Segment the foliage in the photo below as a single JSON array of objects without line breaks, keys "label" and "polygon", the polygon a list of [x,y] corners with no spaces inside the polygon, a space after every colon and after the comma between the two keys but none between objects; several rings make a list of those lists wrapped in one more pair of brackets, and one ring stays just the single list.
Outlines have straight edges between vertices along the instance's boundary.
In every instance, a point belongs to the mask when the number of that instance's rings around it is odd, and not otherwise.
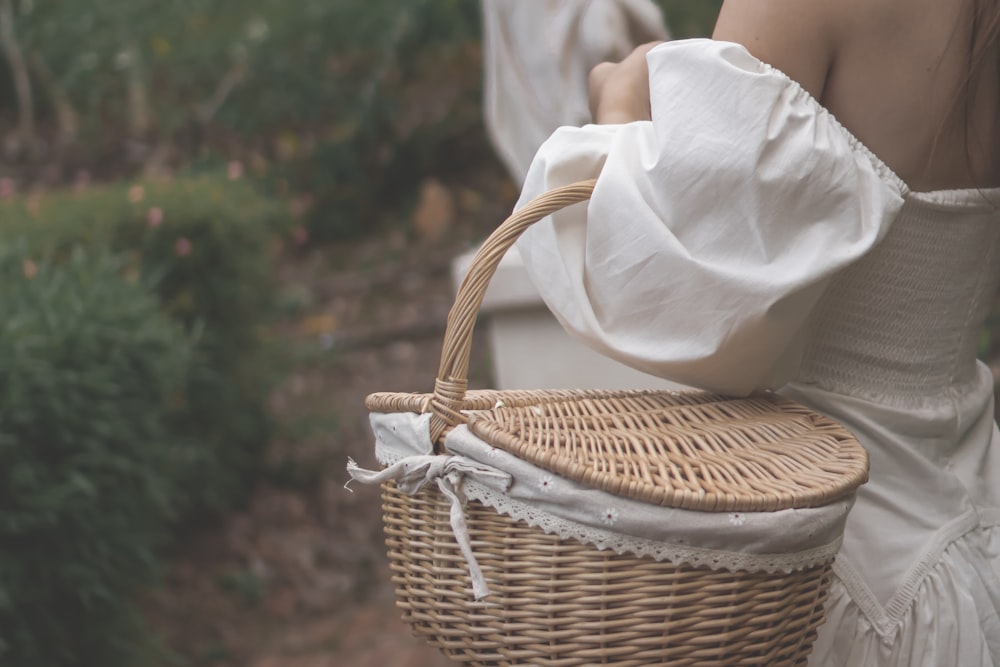
[{"label": "foliage", "polygon": [[471,41],[437,49],[426,46],[418,48],[419,30],[401,42],[415,41],[414,45],[392,48],[384,73],[375,75],[389,80],[388,84],[373,84],[356,107],[343,110],[336,125],[282,167],[282,172],[295,190],[309,194],[308,224],[312,236],[318,239],[341,239],[359,236],[369,231],[379,220],[411,203],[420,182],[429,174],[455,172],[488,154],[479,105],[481,85],[478,47]]},{"label": "foliage", "polygon": [[657,0],[671,33],[675,38],[706,37],[711,35],[717,17],[722,4],[722,0]]},{"label": "foliage", "polygon": [[[462,169],[469,160],[492,159],[481,124],[478,2],[471,0],[415,0],[403,4],[389,0],[173,0],[91,0],[83,4],[66,0],[18,0],[16,18],[21,44],[34,68],[29,72],[38,100],[36,114],[49,127],[59,119],[57,99],[61,96],[79,119],[72,152],[99,176],[109,175],[101,165],[127,172],[165,159],[175,164],[237,158],[261,167],[278,191],[293,194],[313,239],[356,237],[411,203],[418,183],[428,174]],[[675,36],[709,35],[720,0],[659,0]],[[12,125],[16,104],[8,71],[0,67],[0,101],[0,125]],[[51,72],[49,82],[41,75],[38,62]]]},{"label": "foliage", "polygon": [[[285,4],[278,2],[285,14],[272,13],[275,37],[253,66],[257,84],[265,90],[280,89],[286,94],[268,97],[267,108],[258,103],[256,123],[273,123],[283,129],[276,136],[273,154],[280,164],[279,174],[307,201],[309,231],[314,238],[343,238],[365,234],[385,211],[407,203],[421,180],[428,173],[453,168],[464,141],[480,151],[485,149],[479,104],[481,71],[478,47],[478,4],[467,0],[420,0],[403,4],[380,0],[345,0],[315,3],[289,21]],[[245,117],[229,119],[246,134],[253,131]],[[237,95],[231,110],[243,109]],[[316,62],[325,63],[322,72],[315,71]],[[294,50],[286,46],[297,39]]]},{"label": "foliage", "polygon": [[[21,45],[31,61],[52,72],[49,83],[32,68],[39,120],[50,127],[60,118],[54,101],[61,95],[80,121],[73,149],[98,176],[110,175],[100,165],[125,165],[127,171],[172,155],[174,163],[239,158],[262,167],[278,163],[273,180],[280,189],[291,189],[310,212],[309,223],[313,237],[354,235],[368,229],[378,209],[407,198],[425,170],[437,167],[450,144],[473,136],[484,147],[479,116],[478,4],[469,0],[416,0],[404,4],[387,0],[307,0],[291,3],[280,0],[174,0],[93,0],[87,2],[19,0],[17,17]],[[0,107],[0,125],[12,126],[17,106],[6,68],[0,70]]]},{"label": "foliage", "polygon": [[77,244],[98,248],[109,247],[127,257],[123,272],[152,282],[164,312],[188,330],[198,332],[197,361],[185,378],[185,390],[174,397],[176,406],[171,419],[171,434],[185,443],[187,491],[182,513],[223,508],[239,497],[260,462],[270,431],[263,406],[269,389],[269,358],[262,332],[272,310],[273,270],[272,245],[282,212],[276,204],[255,192],[245,180],[231,181],[219,176],[206,175],[170,181],[103,186],[78,192],[51,193],[39,199],[31,196],[0,201],[0,235],[24,237],[28,262],[44,258],[62,262]]},{"label": "foliage", "polygon": [[167,426],[169,407],[191,362],[189,335],[163,314],[146,286],[122,276],[122,263],[107,256],[74,250],[59,265],[21,260],[20,253],[7,253],[0,261],[0,477],[0,664],[28,667],[113,666],[129,664],[143,648],[131,598],[138,587],[150,582],[156,574],[155,548],[162,540],[170,513],[177,451]]}]

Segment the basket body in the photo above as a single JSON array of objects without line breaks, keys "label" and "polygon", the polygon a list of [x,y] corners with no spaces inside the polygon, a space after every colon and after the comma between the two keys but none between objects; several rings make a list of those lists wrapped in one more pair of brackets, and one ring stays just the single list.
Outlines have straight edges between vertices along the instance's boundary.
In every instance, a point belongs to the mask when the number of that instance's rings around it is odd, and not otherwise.
[{"label": "basket body", "polygon": [[[434,394],[377,393],[368,397],[381,472],[362,470],[351,460],[347,469],[357,481],[383,484],[383,515],[392,577],[405,622],[456,662],[479,667],[524,665],[646,667],[650,665],[804,667],[824,614],[834,559],[855,490],[867,478],[868,456],[848,431],[828,418],[770,393],[737,400],[702,392],[600,392],[580,390],[466,391],[471,335],[484,291],[504,252],[529,225],[553,211],[586,200],[595,184],[588,182],[553,190],[518,210],[480,248],[450,310]],[[610,536],[596,521],[622,531]]]},{"label": "basket body", "polygon": [[517,665],[642,667],[652,665],[720,667],[733,666],[789,667],[805,665],[824,612],[833,563],[789,573],[732,572],[623,555],[552,535],[470,500],[465,509],[473,551],[490,581],[491,595],[479,603],[470,596],[467,569],[449,524],[449,501],[435,488],[426,488],[411,497],[387,482],[383,487],[383,507],[387,549],[399,608],[411,629],[459,663],[477,667],[505,667]]}]

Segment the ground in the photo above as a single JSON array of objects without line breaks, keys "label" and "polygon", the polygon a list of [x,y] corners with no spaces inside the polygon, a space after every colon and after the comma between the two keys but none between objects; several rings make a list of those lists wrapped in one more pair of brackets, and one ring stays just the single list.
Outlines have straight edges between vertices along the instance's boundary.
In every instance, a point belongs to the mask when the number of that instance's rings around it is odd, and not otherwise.
[{"label": "ground", "polygon": [[[275,332],[294,362],[294,370],[276,389],[270,406],[283,424],[272,450],[272,472],[256,489],[249,504],[227,518],[193,532],[174,548],[162,587],[150,593],[145,604],[152,625],[185,667],[332,667],[337,665],[434,667],[448,663],[436,652],[410,636],[395,610],[382,543],[378,490],[360,485],[345,490],[347,456],[367,467],[375,466],[363,397],[374,391],[429,391],[437,371],[446,316],[452,301],[451,259],[483,238],[509,210],[516,192],[495,167],[474,185],[426,184],[424,201],[405,225],[392,225],[364,240],[294,253],[282,264],[281,287],[288,315]],[[488,386],[491,361],[484,337],[476,336],[470,370],[471,386]]]}]

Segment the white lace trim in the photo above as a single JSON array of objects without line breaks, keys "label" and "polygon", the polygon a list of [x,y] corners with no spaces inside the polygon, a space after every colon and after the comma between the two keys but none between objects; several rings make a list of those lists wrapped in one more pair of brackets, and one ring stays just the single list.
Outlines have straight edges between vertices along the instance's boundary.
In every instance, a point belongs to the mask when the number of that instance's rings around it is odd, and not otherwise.
[{"label": "white lace trim", "polygon": [[463,488],[466,496],[494,509],[498,512],[565,539],[572,539],[591,545],[600,550],[610,550],[620,555],[628,554],[640,557],[650,557],[658,561],[669,561],[678,565],[705,566],[715,570],[719,569],[774,573],[779,572],[789,573],[827,563],[833,559],[841,546],[842,537],[829,544],[799,553],[763,555],[722,551],[655,541],[647,538],[633,537],[564,519],[512,498],[467,478]]}]

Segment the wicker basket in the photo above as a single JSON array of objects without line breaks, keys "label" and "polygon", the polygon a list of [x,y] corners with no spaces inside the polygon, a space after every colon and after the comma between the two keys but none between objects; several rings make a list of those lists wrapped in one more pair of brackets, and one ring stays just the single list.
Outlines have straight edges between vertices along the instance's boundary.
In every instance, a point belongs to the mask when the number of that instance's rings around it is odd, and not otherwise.
[{"label": "wicker basket", "polygon": [[[383,484],[384,521],[393,580],[405,622],[454,660],[471,666],[544,665],[552,666],[755,665],[774,667],[805,665],[824,611],[834,553],[804,567],[741,570],[712,563],[696,565],[604,548],[543,530],[474,499],[456,504],[463,482],[453,476],[454,487]],[[461,287],[448,320],[441,365],[433,394],[374,393],[366,402],[372,412],[428,415],[427,436],[437,458],[446,459],[445,438],[462,430],[505,453],[574,484],[628,500],[708,519],[723,512],[741,522],[744,513],[773,513],[846,504],[867,475],[867,455],[846,430],[830,419],[769,393],[733,400],[703,392],[465,391],[471,333],[487,285],[502,255],[529,225],[553,211],[589,198],[593,181],[549,192],[510,217],[483,245]],[[472,596],[474,565],[482,572],[491,592],[481,601]],[[456,539],[456,520],[466,538]]]}]

